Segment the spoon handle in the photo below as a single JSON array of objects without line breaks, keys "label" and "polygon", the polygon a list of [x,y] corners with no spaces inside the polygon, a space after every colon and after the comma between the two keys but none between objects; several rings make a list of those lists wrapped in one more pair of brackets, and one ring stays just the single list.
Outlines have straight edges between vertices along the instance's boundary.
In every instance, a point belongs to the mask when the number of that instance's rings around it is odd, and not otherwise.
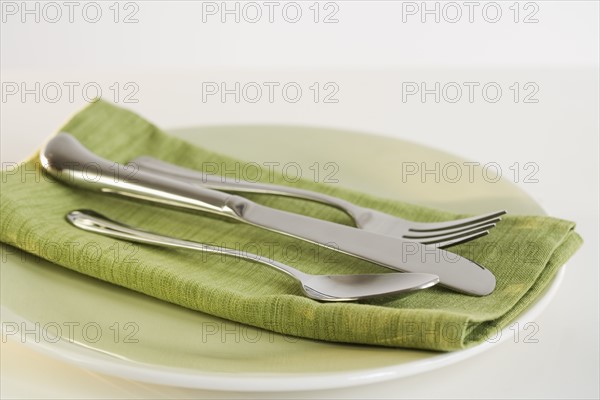
[{"label": "spoon handle", "polygon": [[306,274],[290,266],[262,256],[252,253],[240,251],[222,247],[213,246],[203,243],[184,240],[158,234],[135,228],[110,219],[92,210],[76,210],[68,213],[66,216],[67,221],[73,225],[81,229],[120,239],[124,239],[135,242],[160,246],[195,250],[210,253],[227,255],[257,262],[269,266],[294,278],[300,281]]}]

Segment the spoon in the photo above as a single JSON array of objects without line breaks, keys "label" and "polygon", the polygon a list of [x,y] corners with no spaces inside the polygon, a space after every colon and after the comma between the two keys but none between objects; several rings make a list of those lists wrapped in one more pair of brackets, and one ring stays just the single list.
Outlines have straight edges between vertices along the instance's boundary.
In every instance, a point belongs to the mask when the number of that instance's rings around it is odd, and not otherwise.
[{"label": "spoon", "polygon": [[73,225],[84,230],[102,234],[108,236],[147,244],[170,247],[189,249],[237,257],[261,263],[267,265],[296,279],[302,284],[302,289],[307,297],[321,301],[351,301],[383,295],[401,294],[430,287],[438,283],[439,279],[436,275],[421,273],[392,273],[370,274],[330,275],[316,275],[305,273],[292,267],[274,260],[254,254],[192,241],[182,240],[138,229],[112,220],[92,210],[76,210],[68,213],[65,218]]}]

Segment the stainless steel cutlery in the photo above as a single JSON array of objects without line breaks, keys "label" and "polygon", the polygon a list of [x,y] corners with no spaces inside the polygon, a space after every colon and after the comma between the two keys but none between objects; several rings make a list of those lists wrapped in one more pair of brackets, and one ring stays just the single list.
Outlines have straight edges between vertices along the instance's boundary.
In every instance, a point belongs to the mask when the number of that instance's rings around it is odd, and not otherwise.
[{"label": "stainless steel cutlery", "polygon": [[433,286],[438,282],[438,276],[422,273],[391,273],[369,274],[327,275],[315,275],[305,273],[290,266],[259,255],[227,248],[212,246],[207,244],[169,237],[139,229],[117,222],[91,210],[76,210],[68,213],[66,217],[69,222],[78,228],[108,236],[146,244],[169,247],[195,250],[210,253],[221,254],[245,259],[271,267],[290,276],[300,282],[304,293],[307,297],[317,300],[326,302],[353,301],[378,296],[403,294]]},{"label": "stainless steel cutlery", "polygon": [[[307,241],[403,272],[437,274],[441,285],[463,293],[480,296],[489,294],[495,289],[495,276],[488,270],[474,262],[431,245],[426,245],[410,240],[388,236],[334,223],[274,209],[257,204],[245,198],[202,187],[145,170],[139,171],[130,178],[125,167],[101,158],[88,150],[69,134],[61,133],[48,142],[40,154],[42,165],[55,178],[69,184],[106,193],[116,194],[196,211],[206,211],[226,216],[236,220]],[[92,164],[95,172],[94,179],[90,179],[88,170]]]}]

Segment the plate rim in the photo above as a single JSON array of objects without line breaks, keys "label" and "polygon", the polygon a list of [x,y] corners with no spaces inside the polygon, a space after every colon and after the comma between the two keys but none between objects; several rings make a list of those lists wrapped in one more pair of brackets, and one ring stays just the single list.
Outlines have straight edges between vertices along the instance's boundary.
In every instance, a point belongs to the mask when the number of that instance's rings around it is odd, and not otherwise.
[{"label": "plate rim", "polygon": [[[114,354],[108,354],[80,343],[62,340],[53,343],[44,341],[8,339],[58,360],[96,372],[123,379],[129,379],[141,382],[186,388],[238,392],[294,392],[342,388],[370,384],[407,377],[448,366],[482,353],[508,340],[515,333],[509,327],[518,321],[519,330],[523,330],[525,323],[536,319],[546,308],[555,296],[563,280],[566,267],[566,263],[559,270],[548,287],[538,301],[511,322],[508,326],[501,330],[497,341],[486,341],[473,347],[462,350],[437,354],[427,359],[377,368],[362,369],[344,372],[294,373],[262,373],[252,374],[203,372],[193,371],[189,369],[160,366],[119,357]],[[0,308],[1,321],[8,316],[11,321],[28,323],[32,322],[20,317],[2,304]],[[5,335],[3,323],[1,335]],[[234,380],[235,386],[230,386]]]}]

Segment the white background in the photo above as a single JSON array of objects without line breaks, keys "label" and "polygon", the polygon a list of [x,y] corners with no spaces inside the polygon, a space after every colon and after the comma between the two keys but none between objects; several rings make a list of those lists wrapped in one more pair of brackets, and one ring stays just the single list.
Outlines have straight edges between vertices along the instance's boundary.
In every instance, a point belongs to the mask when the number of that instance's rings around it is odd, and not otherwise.
[{"label": "white background", "polygon": [[[554,301],[539,319],[540,343],[530,344],[507,342],[471,360],[419,376],[360,388],[314,393],[289,394],[293,397],[393,397],[450,398],[460,397],[521,398],[527,397],[598,398],[598,259],[599,3],[594,1],[542,1],[517,3],[518,23],[513,2],[476,2],[471,23],[465,2],[439,3],[440,21],[434,16],[408,13],[422,2],[354,1],[320,2],[319,22],[314,23],[313,1],[299,3],[303,15],[298,23],[287,22],[281,12],[286,2],[280,2],[269,23],[268,8],[258,1],[264,15],[256,24],[246,21],[256,14],[241,15],[238,23],[231,14],[223,24],[220,15],[202,14],[212,3],[144,1],[118,3],[118,22],[114,22],[114,2],[98,2],[103,16],[94,24],[95,10],[79,2],[69,22],[69,9],[62,3],[26,2],[28,9],[39,9],[39,23],[35,14],[23,14],[23,2],[2,2],[1,47],[1,162],[18,162],[30,154],[73,113],[88,102],[82,86],[99,87],[106,99],[139,112],[159,126],[167,128],[209,124],[270,123],[327,126],[368,132],[417,141],[482,163],[497,162],[506,170],[516,162],[538,164],[537,184],[515,181],[553,216],[576,221],[586,244],[569,263],[566,279]],[[2,343],[2,398],[248,397],[244,394],[195,392],[141,384],[96,375],[35,353],[16,342]],[[203,82],[233,83],[294,82],[304,90],[298,103],[287,102],[278,91],[272,103],[264,96],[256,103],[211,95],[203,102]],[[441,93],[437,103],[432,95],[403,97],[403,87],[413,82],[430,88],[455,83],[463,89],[462,97],[453,104],[454,92]],[[323,92],[325,83],[335,83],[337,103],[314,102],[310,86],[316,81]],[[497,102],[487,100],[480,88],[491,83],[503,91]],[[464,81],[478,84],[471,103]],[[334,10],[337,23],[323,23],[324,17]],[[39,82],[39,92],[22,96],[22,88],[35,88]],[[65,81],[77,85],[71,99]],[[503,12],[498,22],[492,24],[497,7]],[[462,12],[462,18],[454,24],[456,5]],[[135,24],[122,21],[134,11]],[[537,89],[529,101],[523,100],[533,87]],[[516,81],[521,93],[517,102],[514,97]],[[427,2],[427,9],[436,8],[436,2]],[[62,87],[60,96],[51,88]]]}]

